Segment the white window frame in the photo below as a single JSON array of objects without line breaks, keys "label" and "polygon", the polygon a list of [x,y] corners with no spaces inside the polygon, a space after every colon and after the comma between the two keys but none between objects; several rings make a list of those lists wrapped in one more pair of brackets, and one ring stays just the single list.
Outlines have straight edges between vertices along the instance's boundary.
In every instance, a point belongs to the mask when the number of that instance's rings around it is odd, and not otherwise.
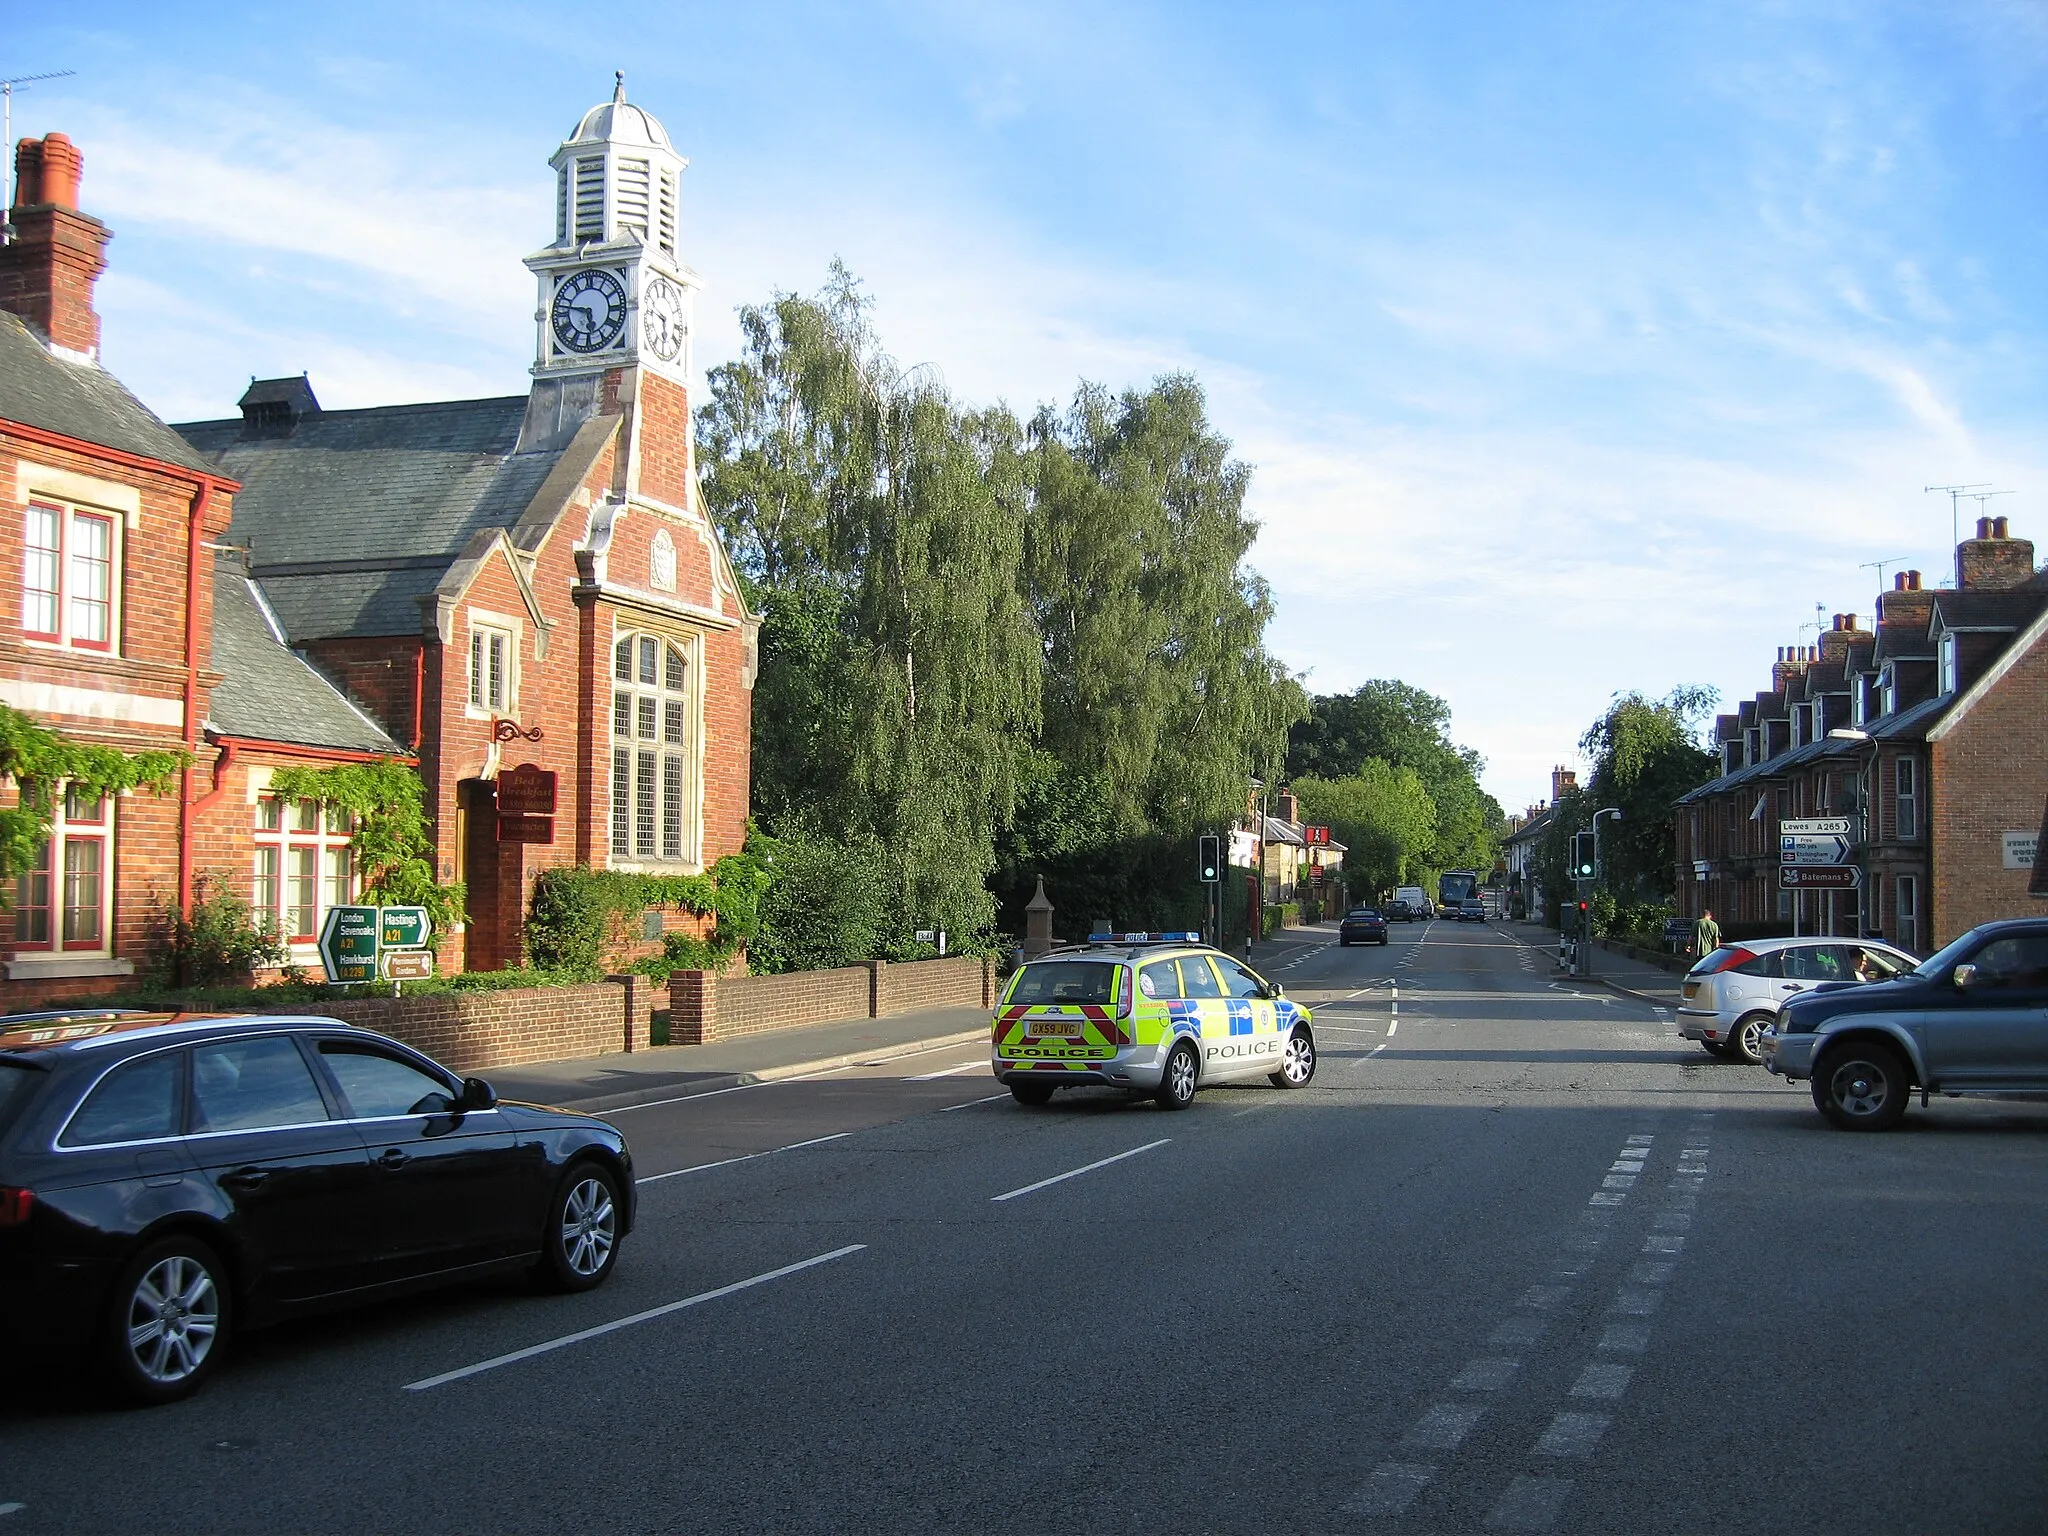
[{"label": "white window frame", "polygon": [[1888,716],[1896,713],[1897,705],[1897,676],[1895,667],[1889,664],[1879,673],[1879,685],[1881,697],[1881,715]]},{"label": "white window frame", "polygon": [[[474,609],[469,614],[463,653],[466,685],[464,713],[469,719],[517,718],[520,692],[522,630],[518,618]],[[502,642],[502,671],[494,697],[488,669],[492,641]]]},{"label": "white window frame", "polygon": [[[286,946],[294,963],[317,951],[317,938],[328,911],[334,906],[351,904],[360,885],[360,872],[355,868],[351,843],[353,828],[349,818],[311,801],[286,801],[266,792],[260,794],[252,810],[255,848],[251,868],[250,902],[253,922]],[[287,932],[286,914],[302,905],[291,900],[293,856],[304,851],[313,854],[313,919],[309,933]],[[310,805],[312,827],[303,826]]]},{"label": "white window frame", "polygon": [[1919,819],[1918,814],[1919,788],[1918,761],[1914,755],[1905,752],[1894,759],[1895,836],[1901,841],[1916,839],[1919,835]]},{"label": "white window frame", "polygon": [[[20,633],[25,644],[36,648],[62,650],[112,657],[121,656],[126,519],[121,512],[37,493],[27,498],[18,513],[24,543],[17,592],[20,608]],[[84,521],[105,526],[107,541],[106,639],[101,641],[79,638],[74,620],[77,595],[79,524]],[[29,601],[31,571],[29,533],[32,520],[45,516],[54,519],[56,536],[54,587],[55,623],[50,629],[32,628]]]},{"label": "white window frame", "polygon": [[[607,655],[611,779],[606,844],[610,868],[695,872],[701,867],[703,770],[703,646],[699,634],[622,623],[615,631]],[[651,644],[654,677],[646,675]]]},{"label": "white window frame", "polygon": [[1937,640],[1938,692],[1948,694],[1957,692],[1959,681],[1958,648],[1955,632],[1945,630]]},{"label": "white window frame", "polygon": [[[113,886],[117,832],[117,797],[110,794],[99,798],[97,819],[85,818],[78,796],[66,786],[55,792],[43,868],[25,872],[17,879],[12,920],[7,931],[14,954],[71,958],[106,958],[112,956],[115,922]],[[66,936],[67,917],[73,908],[69,864],[72,848],[98,844],[96,895],[97,936],[80,940]],[[44,914],[44,937],[23,936],[32,911]],[[42,901],[33,900],[32,883],[40,875],[43,881]]]}]

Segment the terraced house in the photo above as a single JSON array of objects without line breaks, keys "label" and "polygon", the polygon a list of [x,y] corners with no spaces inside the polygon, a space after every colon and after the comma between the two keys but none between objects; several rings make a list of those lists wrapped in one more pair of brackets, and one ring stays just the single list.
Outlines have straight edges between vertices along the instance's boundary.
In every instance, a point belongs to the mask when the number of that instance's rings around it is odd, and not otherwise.
[{"label": "terraced house", "polygon": [[[308,377],[253,381],[231,416],[168,429],[45,322],[13,323],[0,344],[33,351],[38,375],[70,369],[71,395],[51,384],[29,405],[0,394],[0,417],[21,414],[160,466],[162,507],[137,524],[92,523],[53,556],[64,570],[108,582],[117,655],[148,667],[128,691],[156,700],[94,725],[111,739],[184,742],[195,754],[197,787],[173,811],[120,808],[130,838],[104,852],[112,917],[95,956],[114,970],[132,967],[170,869],[214,872],[240,886],[308,965],[324,911],[353,894],[347,828],[267,793],[279,764],[395,755],[417,763],[433,818],[440,878],[468,883],[470,923],[441,949],[443,967],[495,968],[520,963],[524,911],[536,872],[559,863],[694,874],[744,842],[756,624],[696,489],[688,389],[697,279],[680,260],[682,160],[659,123],[620,89],[585,115],[552,158],[557,190],[552,238],[525,261],[537,284],[535,364],[527,393],[488,399],[326,411]],[[22,628],[14,645],[24,678],[6,698],[68,727],[83,720],[48,664],[61,645],[64,674],[105,669],[89,642]],[[46,488],[70,481],[21,478],[15,536],[37,539]],[[176,603],[186,560],[196,562],[189,606]],[[114,566],[92,565],[93,536],[114,551]],[[102,517],[75,498],[61,516]],[[138,856],[145,819],[156,862]],[[66,590],[58,611],[87,613]]]},{"label": "terraced house", "polygon": [[[1874,936],[1925,953],[1985,920],[2034,911],[2028,892],[2048,788],[2048,571],[2036,571],[2032,541],[2012,536],[2005,518],[1983,518],[1956,550],[1953,586],[1928,588],[1918,571],[1903,571],[1878,599],[1875,630],[1864,630],[1855,616],[1838,615],[1816,645],[1780,649],[1770,686],[1715,724],[1724,772],[1677,803],[1677,874],[1681,910],[1691,917],[1710,907],[1732,935],[1794,932]],[[1836,816],[1851,822],[1853,888],[1818,890],[1785,889],[1778,860],[1781,821]]]}]

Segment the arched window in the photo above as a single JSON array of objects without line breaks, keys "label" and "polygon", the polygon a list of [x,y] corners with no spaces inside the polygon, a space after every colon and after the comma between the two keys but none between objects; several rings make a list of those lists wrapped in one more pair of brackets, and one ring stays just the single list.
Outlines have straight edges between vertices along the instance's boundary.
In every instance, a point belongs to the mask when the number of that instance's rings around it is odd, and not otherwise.
[{"label": "arched window", "polygon": [[611,855],[619,859],[688,862],[695,859],[693,718],[689,693],[689,660],[680,641],[654,634],[628,633],[617,638],[614,653]]}]

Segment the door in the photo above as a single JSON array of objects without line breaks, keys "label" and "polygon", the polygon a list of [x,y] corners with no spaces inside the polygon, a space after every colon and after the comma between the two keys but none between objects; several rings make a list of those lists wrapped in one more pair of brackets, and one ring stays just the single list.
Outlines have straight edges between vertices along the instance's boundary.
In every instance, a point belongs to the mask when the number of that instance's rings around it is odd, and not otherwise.
[{"label": "door", "polygon": [[252,1296],[286,1304],[364,1284],[371,1244],[362,1224],[362,1200],[371,1169],[356,1131],[333,1113],[294,1037],[283,1034],[232,1038],[192,1048],[187,1145],[201,1176],[216,1189],[251,1266]]},{"label": "door", "polygon": [[1213,1079],[1230,1075],[1228,1059],[1217,1054],[1228,1044],[1230,1037],[1230,1016],[1221,982],[1206,956],[1188,955],[1176,959],[1184,1014],[1191,1012],[1202,1062],[1203,1079]]},{"label": "door", "polygon": [[1793,945],[1777,952],[1781,967],[1780,978],[1775,984],[1778,1003],[1824,982],[1854,980],[1855,974],[1847,946],[1829,943]]},{"label": "door", "polygon": [[1944,1088],[2048,1088],[2048,931],[1996,936],[1960,963],[1977,967],[1969,987],[1938,982],[1948,990],[1940,1003],[1922,1014],[1915,1026],[1936,1084]]},{"label": "door", "polygon": [[1263,1075],[1276,1069],[1284,1047],[1278,1031],[1278,1010],[1261,979],[1229,957],[1213,956],[1211,962],[1221,975],[1229,1021],[1229,1045],[1221,1055],[1235,1075]]},{"label": "door", "polygon": [[372,1170],[368,1198],[375,1237],[376,1280],[396,1280],[536,1250],[545,1216],[545,1152],[538,1140],[523,1148],[501,1110],[452,1112],[457,1087],[400,1052],[356,1040],[318,1038],[314,1045],[365,1148]]}]

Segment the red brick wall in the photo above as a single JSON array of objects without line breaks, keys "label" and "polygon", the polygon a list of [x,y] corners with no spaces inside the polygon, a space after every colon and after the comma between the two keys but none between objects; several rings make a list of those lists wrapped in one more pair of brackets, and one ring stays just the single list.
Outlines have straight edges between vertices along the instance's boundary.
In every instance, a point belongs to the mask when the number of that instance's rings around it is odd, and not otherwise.
[{"label": "red brick wall", "polygon": [[602,1054],[627,1049],[625,987],[605,981],[584,986],[444,994],[420,997],[341,1000],[310,1010],[313,1016],[332,1017],[389,1035],[428,1054],[457,1072],[471,1073],[492,1067]]},{"label": "red brick wall", "polygon": [[2034,643],[1980,700],[1932,744],[1928,829],[1931,836],[1930,943],[1936,948],[1980,923],[1997,918],[2041,915],[2044,904],[2026,895],[2030,871],[2003,869],[2002,834],[2008,831],[2038,832],[2048,797],[2048,753],[2042,750],[2044,723],[2048,718],[2048,637]]},{"label": "red brick wall", "polygon": [[880,966],[877,972],[876,1016],[881,1017],[932,1008],[992,1005],[993,961],[971,956]]},{"label": "red brick wall", "polygon": [[670,1043],[693,1044],[841,1020],[889,1016],[942,1007],[992,1007],[995,987],[993,962],[977,956],[893,965],[874,960],[855,967],[772,976],[724,977],[705,971],[677,971],[670,982]]}]

